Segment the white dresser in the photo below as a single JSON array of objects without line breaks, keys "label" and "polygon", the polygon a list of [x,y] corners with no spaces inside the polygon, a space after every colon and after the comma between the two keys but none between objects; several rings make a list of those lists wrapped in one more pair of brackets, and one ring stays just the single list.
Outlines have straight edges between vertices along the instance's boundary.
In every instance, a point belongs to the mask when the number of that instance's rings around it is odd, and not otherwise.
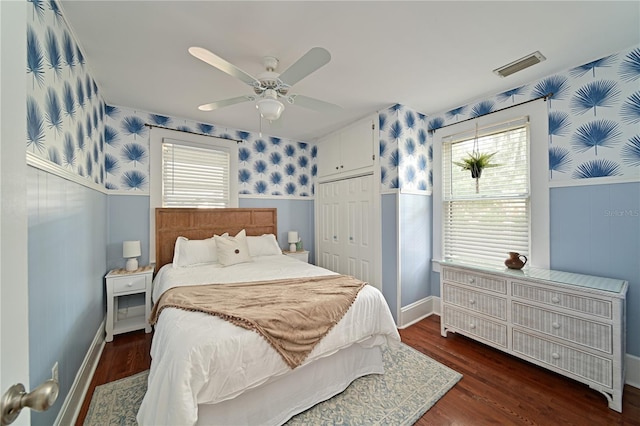
[{"label": "white dresser", "polygon": [[441,333],[445,338],[448,331],[459,333],[586,384],[605,395],[611,409],[621,412],[625,370],[624,364],[626,333],[625,307],[628,282],[621,280],[527,267],[522,270],[476,266],[442,261],[441,278]]}]

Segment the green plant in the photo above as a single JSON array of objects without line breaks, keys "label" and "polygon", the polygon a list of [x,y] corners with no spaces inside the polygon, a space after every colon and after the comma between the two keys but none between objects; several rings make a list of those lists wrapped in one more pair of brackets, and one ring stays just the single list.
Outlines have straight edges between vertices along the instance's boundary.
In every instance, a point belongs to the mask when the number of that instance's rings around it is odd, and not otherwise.
[{"label": "green plant", "polygon": [[496,163],[492,163],[491,160],[496,153],[497,152],[489,153],[472,152],[474,153],[469,153],[460,162],[454,162],[452,163],[462,168],[462,170],[467,170],[471,171],[471,177],[476,179],[476,193],[479,193],[479,179],[484,168],[496,167],[501,165]]},{"label": "green plant", "polygon": [[[499,166],[500,164],[490,162],[492,158],[497,152],[489,153],[485,153],[475,152],[473,153],[468,153],[468,155],[459,162],[454,162],[455,165],[460,166],[464,170],[470,170],[474,175],[474,171],[479,171],[480,174],[482,169],[486,168]],[[477,176],[471,176],[475,178]]]}]

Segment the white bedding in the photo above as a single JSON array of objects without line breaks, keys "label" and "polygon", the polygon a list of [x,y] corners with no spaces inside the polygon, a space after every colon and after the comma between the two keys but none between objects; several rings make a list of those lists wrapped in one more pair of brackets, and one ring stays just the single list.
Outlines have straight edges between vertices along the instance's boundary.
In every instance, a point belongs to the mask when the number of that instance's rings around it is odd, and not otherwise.
[{"label": "white bedding", "polygon": [[[193,425],[198,419],[198,404],[212,404],[233,398],[248,390],[274,380],[291,371],[276,351],[256,332],[243,329],[214,316],[167,307],[162,313],[157,323],[151,350],[152,361],[147,392],[138,413],[138,422],[143,425]],[[223,267],[217,264],[178,268],[167,265],[160,270],[154,281],[153,298],[156,302],[164,290],[181,285],[208,284],[306,277],[333,274],[329,271],[283,255],[255,257],[253,262]],[[354,344],[369,347],[400,342],[400,337],[385,300],[379,290],[367,285],[361,290],[354,303],[343,318],[313,350],[303,365],[331,355]]]}]

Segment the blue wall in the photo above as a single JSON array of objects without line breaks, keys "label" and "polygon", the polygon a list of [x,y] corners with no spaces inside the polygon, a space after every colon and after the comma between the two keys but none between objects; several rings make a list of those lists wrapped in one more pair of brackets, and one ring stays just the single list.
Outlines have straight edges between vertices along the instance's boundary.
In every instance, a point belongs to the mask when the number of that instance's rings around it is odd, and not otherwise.
[{"label": "blue wall", "polygon": [[48,412],[32,412],[32,425],[49,425],[53,424],[105,314],[104,281],[107,239],[107,195],[34,168],[29,167],[27,188],[28,208],[29,343],[30,347],[30,390],[51,377],[51,369],[55,362],[59,363],[60,394],[56,403]]},{"label": "blue wall", "polygon": [[640,183],[627,183],[623,184],[552,188],[550,197],[551,268],[566,271],[623,279],[629,281],[629,289],[627,297],[627,352],[640,357],[640,335],[637,328],[640,323]]},{"label": "blue wall", "polygon": [[398,194],[393,193],[381,195],[381,211],[382,221],[381,228],[382,266],[382,291],[389,306],[394,319],[397,321],[398,317],[397,307],[398,299],[398,268],[397,253],[399,241],[398,230],[398,225],[397,202]]},{"label": "blue wall", "polygon": [[430,293],[429,279],[430,279],[432,251],[432,229],[431,214],[432,208],[431,197],[423,195],[399,194],[400,202],[400,217],[401,265],[401,306],[405,306],[428,297]]},{"label": "blue wall", "polygon": [[278,241],[281,247],[288,250],[287,236],[287,232],[291,230],[298,231],[299,236],[303,244],[303,248],[309,252],[309,262],[315,264],[315,233],[314,210],[314,201],[301,199],[281,199],[247,198],[239,198],[239,207],[246,208],[277,208]]},{"label": "blue wall", "polygon": [[[126,240],[140,240],[142,252],[139,262],[144,265],[149,263],[149,197],[144,195],[114,195],[107,196],[108,217],[107,269],[120,268],[124,267],[125,261],[122,257],[122,242]],[[302,241],[304,248],[310,252],[309,257],[310,263],[314,263],[315,255],[314,247],[315,243],[314,232],[314,200],[297,198],[293,199],[276,198],[240,198],[239,207],[277,208],[278,222],[278,240],[283,249],[289,248],[286,242],[288,230],[297,230]]]},{"label": "blue wall", "polygon": [[143,195],[109,195],[107,203],[108,215],[107,269],[123,268],[126,262],[122,255],[122,242],[128,240],[137,240],[141,241],[141,255],[138,260],[140,265],[148,265],[150,257],[149,250],[149,231],[150,227],[149,220],[149,196]]}]

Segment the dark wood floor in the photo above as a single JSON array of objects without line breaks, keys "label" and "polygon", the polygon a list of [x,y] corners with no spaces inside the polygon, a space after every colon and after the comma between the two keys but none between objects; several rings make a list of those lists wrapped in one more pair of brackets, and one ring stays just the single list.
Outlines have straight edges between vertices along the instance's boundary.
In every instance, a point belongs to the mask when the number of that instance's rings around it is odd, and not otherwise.
[{"label": "dark wood floor", "polygon": [[[400,331],[403,342],[457,371],[464,377],[415,424],[420,426],[447,425],[577,425],[581,426],[614,425],[640,425],[640,389],[625,385],[622,414],[609,409],[604,396],[582,384],[566,378],[461,336],[450,333],[447,338],[441,338],[439,317],[434,315]],[[131,375],[149,368],[150,362],[149,354],[152,335],[141,331],[115,336],[113,343],[107,343],[78,418],[77,425],[82,425],[87,412],[91,396],[96,386]]]}]

